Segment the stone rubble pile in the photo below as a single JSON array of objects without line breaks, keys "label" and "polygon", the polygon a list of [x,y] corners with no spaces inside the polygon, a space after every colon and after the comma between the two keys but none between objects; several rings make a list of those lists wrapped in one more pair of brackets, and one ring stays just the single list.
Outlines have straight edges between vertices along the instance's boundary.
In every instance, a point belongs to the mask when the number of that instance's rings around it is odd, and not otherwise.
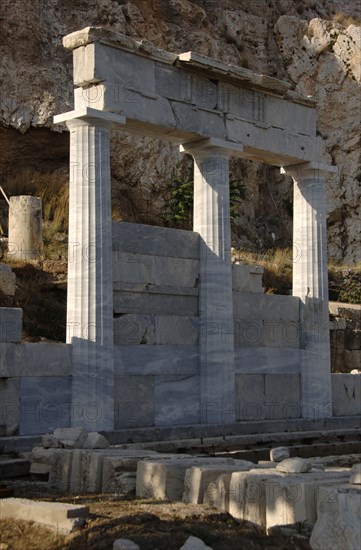
[{"label": "stone rubble pile", "polygon": [[[43,447],[38,446],[33,448],[31,473],[49,473],[49,486],[59,491],[71,494],[110,493],[172,502],[179,501],[194,504],[205,504],[239,519],[249,521],[269,534],[279,527],[290,528],[303,523],[312,532],[311,545],[314,550],[335,547],[350,550],[361,547],[359,523],[361,496],[361,464],[355,464],[352,468],[341,465],[345,463],[345,457],[317,457],[306,459],[291,456],[288,448],[275,448],[270,451],[270,461],[261,461],[257,464],[243,460],[196,455],[161,453],[153,450],[118,447],[108,447],[105,438],[100,434],[89,434],[81,428],[61,429],[43,438]],[[188,550],[209,548],[191,536],[181,548]],[[120,539],[114,542],[114,550],[139,547],[131,541]],[[350,466],[356,457],[351,457]]]}]

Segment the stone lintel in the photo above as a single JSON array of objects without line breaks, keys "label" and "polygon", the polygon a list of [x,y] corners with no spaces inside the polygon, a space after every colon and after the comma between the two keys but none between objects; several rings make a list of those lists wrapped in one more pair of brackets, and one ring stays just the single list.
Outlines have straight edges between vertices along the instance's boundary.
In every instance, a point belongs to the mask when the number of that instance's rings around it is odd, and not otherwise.
[{"label": "stone lintel", "polygon": [[193,155],[195,154],[206,155],[231,156],[244,157],[243,152],[243,146],[242,144],[216,138],[209,138],[191,142],[180,145],[180,152]]},{"label": "stone lintel", "polygon": [[101,27],[88,27],[72,33],[63,37],[63,46],[70,51],[95,43],[102,44],[170,65],[178,65],[185,69],[191,69],[209,73],[210,77],[228,81],[241,82],[248,87],[264,91],[281,96],[287,97],[290,101],[311,107],[315,107],[316,103],[315,98],[303,96],[291,90],[291,84],[276,78],[256,73],[246,68],[228,64],[212,58],[190,51],[179,54],[156,48],[152,42],[145,40],[137,41],[130,37]]},{"label": "stone lintel", "polygon": [[280,169],[281,174],[286,174],[292,176],[296,181],[299,179],[304,179],[312,177],[312,178],[319,179],[318,176],[325,177],[327,173],[334,174],[338,174],[338,167],[326,164],[321,162],[312,161],[305,163],[301,163],[284,167]]},{"label": "stone lintel", "polygon": [[76,109],[68,112],[57,115],[53,117],[54,124],[58,124],[69,121],[79,119],[87,119],[91,118],[106,122],[124,125],[126,122],[126,118],[121,115],[103,111],[84,106]]}]

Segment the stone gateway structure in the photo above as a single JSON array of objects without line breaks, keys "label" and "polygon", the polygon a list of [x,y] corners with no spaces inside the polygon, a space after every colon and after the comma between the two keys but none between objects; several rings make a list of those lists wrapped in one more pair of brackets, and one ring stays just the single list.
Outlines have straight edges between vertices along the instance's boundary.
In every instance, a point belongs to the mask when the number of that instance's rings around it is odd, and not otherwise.
[{"label": "stone gateway structure", "polygon": [[[70,132],[70,167],[69,272],[67,316],[68,342],[72,347],[72,423],[93,430],[111,430],[122,427],[232,423],[236,421],[290,418],[320,419],[332,416],[326,241],[325,173],[338,170],[322,163],[323,142],[316,134],[315,101],[296,94],[287,83],[190,52],[179,55],[156,49],[152,44],[99,28],[87,28],[64,37],[64,46],[74,53],[75,110],[53,118],[56,123],[66,122]],[[242,279],[251,273],[234,267],[232,277],[228,163],[231,155],[277,165],[294,179],[294,228],[293,297],[271,296],[253,292]],[[127,132],[164,139],[180,145],[180,150],[194,158],[194,233],[117,223],[111,233],[109,130],[113,125]],[[113,345],[114,325],[117,329],[117,350]],[[112,262],[115,274],[113,303]],[[118,407],[114,421],[114,399]]]}]

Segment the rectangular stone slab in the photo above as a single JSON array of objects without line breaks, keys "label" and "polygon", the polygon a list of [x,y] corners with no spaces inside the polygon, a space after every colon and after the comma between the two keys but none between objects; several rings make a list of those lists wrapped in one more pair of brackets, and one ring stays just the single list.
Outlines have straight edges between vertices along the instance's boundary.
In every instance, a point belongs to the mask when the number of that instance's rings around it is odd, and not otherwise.
[{"label": "rectangular stone slab", "polygon": [[0,500],[0,518],[9,518],[15,520],[22,520],[31,521],[41,524],[65,534],[69,533],[75,528],[83,526],[89,511],[88,507],[80,505],[61,503],[35,501],[21,498],[8,498]]},{"label": "rectangular stone slab", "polygon": [[175,458],[160,461],[158,460],[139,461],[137,471],[137,477],[136,496],[142,498],[151,498],[158,500],[181,501],[183,496],[184,488],[184,482],[186,471],[191,467],[197,465],[231,465],[235,463],[232,459],[210,458]]}]

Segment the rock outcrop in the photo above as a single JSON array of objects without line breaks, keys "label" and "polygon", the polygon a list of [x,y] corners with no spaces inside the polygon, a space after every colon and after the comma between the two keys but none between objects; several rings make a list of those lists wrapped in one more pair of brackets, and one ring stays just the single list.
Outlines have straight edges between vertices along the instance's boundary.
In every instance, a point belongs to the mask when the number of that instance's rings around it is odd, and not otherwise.
[{"label": "rock outcrop", "polygon": [[[360,260],[359,226],[361,183],[359,127],[361,121],[359,98],[361,75],[360,67],[361,9],[353,0],[304,1],[286,0],[230,0],[220,3],[215,0],[100,0],[96,2],[45,0],[3,0],[1,4],[0,32],[2,37],[2,58],[0,104],[0,143],[4,152],[1,162],[3,177],[2,184],[10,193],[13,180],[38,169],[66,181],[68,134],[55,131],[52,116],[71,109],[73,105],[71,56],[62,48],[62,36],[89,25],[103,26],[136,38],[150,40],[158,47],[177,52],[192,50],[269,75],[289,80],[296,90],[318,98],[318,128],[326,143],[325,162],[333,162],[340,166],[340,173],[328,179],[329,255],[350,264]],[[153,224],[161,224],[170,194],[170,185],[175,177],[188,178],[192,160],[180,156],[177,148],[167,143],[127,135],[117,131],[112,138],[112,170],[113,204],[115,215],[127,220]],[[256,248],[291,245],[292,181],[279,175],[278,169],[244,161],[232,161],[232,177],[245,185],[245,198],[237,208],[234,223],[234,245]]]}]

